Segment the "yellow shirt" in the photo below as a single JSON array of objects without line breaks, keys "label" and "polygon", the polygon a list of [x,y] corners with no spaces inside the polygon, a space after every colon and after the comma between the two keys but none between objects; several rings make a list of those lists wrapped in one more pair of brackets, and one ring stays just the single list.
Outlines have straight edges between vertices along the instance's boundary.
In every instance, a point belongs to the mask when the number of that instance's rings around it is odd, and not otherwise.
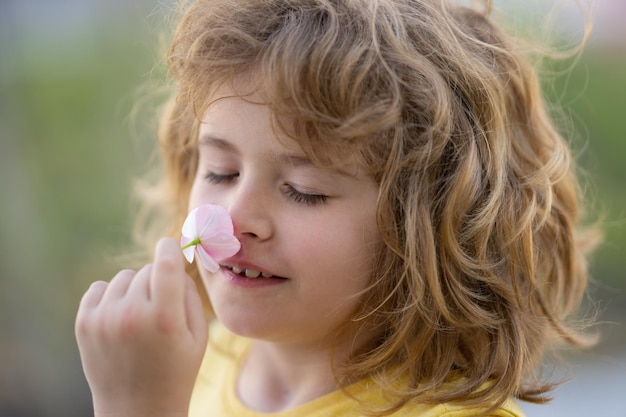
[{"label": "yellow shirt", "polygon": [[[210,331],[210,342],[198,376],[191,400],[189,417],[332,417],[357,417],[362,416],[358,408],[358,402],[339,390],[323,396],[288,411],[276,413],[264,413],[255,411],[245,406],[238,398],[236,392],[236,380],[241,358],[250,344],[249,340],[230,333],[222,325],[212,325]],[[395,417],[468,417],[476,415],[476,410],[447,404],[435,405],[417,405],[411,404],[391,415]],[[348,387],[350,393],[370,404],[384,404],[379,391],[365,380]],[[496,417],[523,417],[523,412],[514,402],[509,401],[501,408],[490,415]]]}]

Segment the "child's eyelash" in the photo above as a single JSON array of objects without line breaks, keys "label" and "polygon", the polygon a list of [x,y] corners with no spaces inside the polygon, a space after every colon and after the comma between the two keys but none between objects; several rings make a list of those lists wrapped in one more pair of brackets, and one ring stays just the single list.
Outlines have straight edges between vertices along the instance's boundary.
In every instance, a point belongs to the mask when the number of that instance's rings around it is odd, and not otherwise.
[{"label": "child's eyelash", "polygon": [[321,194],[309,194],[301,192],[289,185],[285,185],[284,190],[285,195],[297,203],[306,205],[311,206],[318,204],[323,204],[327,202],[328,196]]},{"label": "child's eyelash", "polygon": [[209,172],[205,174],[205,179],[209,181],[210,183],[214,184],[218,184],[234,180],[239,175],[238,173],[228,174],[220,174],[213,172]]},{"label": "child's eyelash", "polygon": [[[301,192],[289,184],[285,184],[282,188],[285,195],[293,201],[299,204],[303,204],[309,206],[313,206],[317,204],[324,204],[327,200],[328,196],[322,194],[306,193]],[[238,173],[226,174],[221,174],[213,172],[207,172],[204,177],[212,184],[216,185],[230,182],[237,178],[240,175]]]}]

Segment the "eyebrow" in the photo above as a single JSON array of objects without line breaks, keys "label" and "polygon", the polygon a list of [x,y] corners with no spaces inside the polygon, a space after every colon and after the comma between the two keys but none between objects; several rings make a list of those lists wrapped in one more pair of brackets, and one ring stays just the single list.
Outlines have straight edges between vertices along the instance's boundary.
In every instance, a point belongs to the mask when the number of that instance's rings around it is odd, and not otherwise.
[{"label": "eyebrow", "polygon": [[[308,167],[316,169],[322,169],[317,165],[308,157],[304,155],[286,153],[272,154],[269,156],[277,163],[286,163],[291,165],[294,167]],[[209,135],[210,134],[200,135],[198,142],[200,146],[211,146],[211,147],[238,155],[240,154],[238,148],[230,142],[224,139]],[[330,171],[344,177],[354,178],[357,176],[342,169],[331,169]]]},{"label": "eyebrow", "polygon": [[311,166],[309,167],[320,168],[312,162],[307,156],[299,155],[284,153],[282,154],[275,155],[274,159],[278,162],[283,163],[287,163],[295,167],[304,167]]},{"label": "eyebrow", "polygon": [[286,153],[282,154],[279,154],[274,157],[277,162],[282,162],[290,164],[294,167],[312,168],[317,170],[330,172],[332,174],[336,174],[342,177],[347,178],[356,178],[357,176],[343,169],[336,168],[324,169],[316,164],[309,158],[303,155],[291,154]]},{"label": "eyebrow", "polygon": [[[277,154],[271,153],[271,159],[278,163],[287,163],[297,167],[307,166],[318,167],[307,157],[308,156],[288,153],[279,153]],[[239,154],[237,147],[227,140],[209,135],[202,135],[199,139],[199,145],[210,146],[225,151],[236,154]]]},{"label": "eyebrow", "polygon": [[199,145],[215,147],[215,148],[237,154],[239,153],[238,149],[231,143],[223,139],[216,137],[208,135],[201,135],[198,141]]}]

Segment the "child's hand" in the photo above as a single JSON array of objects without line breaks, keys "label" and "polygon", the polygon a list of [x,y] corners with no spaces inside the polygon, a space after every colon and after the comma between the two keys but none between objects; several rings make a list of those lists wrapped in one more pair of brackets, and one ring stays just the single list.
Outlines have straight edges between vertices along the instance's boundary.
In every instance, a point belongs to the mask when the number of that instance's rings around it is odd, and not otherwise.
[{"label": "child's hand", "polygon": [[179,243],[172,239],[161,239],[157,245],[153,265],[147,265],[137,272],[126,270],[119,272],[110,283],[95,282],[83,296],[76,319],[76,334],[84,371],[92,392],[95,415],[111,417],[134,416],[187,416],[190,397],[207,343],[207,325],[198,293],[192,280],[185,272]]}]

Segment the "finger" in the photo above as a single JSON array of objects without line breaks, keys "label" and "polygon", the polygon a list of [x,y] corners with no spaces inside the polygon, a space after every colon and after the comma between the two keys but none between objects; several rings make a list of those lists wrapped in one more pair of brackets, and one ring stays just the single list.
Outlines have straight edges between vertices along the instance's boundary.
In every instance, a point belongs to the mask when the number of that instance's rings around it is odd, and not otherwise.
[{"label": "finger", "polygon": [[201,299],[196,285],[190,277],[186,276],[185,279],[186,283],[185,298],[185,309],[187,325],[188,328],[193,337],[197,342],[206,343],[208,330],[208,324],[205,315]]},{"label": "finger", "polygon": [[135,271],[128,269],[121,271],[117,273],[108,285],[104,294],[102,298],[102,303],[107,303],[113,300],[121,298],[127,291],[136,273]]},{"label": "finger", "polygon": [[151,275],[153,268],[153,264],[147,264],[139,270],[133,279],[128,289],[127,294],[130,297],[138,297],[149,300],[151,296],[150,291],[150,281]]},{"label": "finger", "polygon": [[184,311],[183,307],[185,294],[185,273],[181,250],[177,241],[170,238],[158,240],[155,252],[154,264],[152,272],[151,289],[152,298],[157,306],[168,308],[176,307],[180,306],[180,314],[183,315]]},{"label": "finger", "polygon": [[81,299],[78,310],[75,322],[75,335],[80,345],[83,337],[89,333],[91,325],[91,320],[88,318],[91,317],[94,310],[99,304],[109,284],[104,281],[97,281],[92,283]]},{"label": "finger", "polygon": [[93,282],[83,296],[80,302],[79,309],[80,310],[90,309],[96,307],[100,302],[108,286],[108,283],[104,281],[97,281]]}]

